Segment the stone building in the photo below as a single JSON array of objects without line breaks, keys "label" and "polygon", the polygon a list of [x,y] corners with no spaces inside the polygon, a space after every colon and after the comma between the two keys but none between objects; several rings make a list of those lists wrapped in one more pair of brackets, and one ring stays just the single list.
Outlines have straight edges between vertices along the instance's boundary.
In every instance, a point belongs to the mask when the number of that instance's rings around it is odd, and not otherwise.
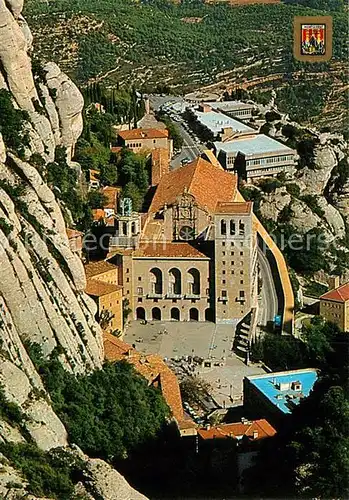
[{"label": "stone building", "polygon": [[349,282],[339,287],[339,283],[336,283],[336,287],[320,297],[320,315],[324,317],[328,321],[337,324],[342,331],[349,332]]},{"label": "stone building", "polygon": [[[85,271],[87,280],[86,293],[93,298],[97,306],[97,319],[105,331],[111,333],[115,331],[123,332],[123,293],[122,286],[119,285],[118,268],[114,265],[105,261],[97,261],[85,265]],[[105,320],[109,317],[110,321]]]},{"label": "stone building", "polygon": [[[136,216],[131,209],[121,217],[122,223],[131,228],[128,238],[115,240],[108,257],[119,266],[119,283],[124,289],[124,296],[129,300],[134,319],[153,319],[187,321],[191,320],[229,323],[244,316],[257,303],[257,243],[256,232],[253,222],[252,203],[235,201],[237,194],[237,177],[199,157],[190,164],[161,176],[147,213],[139,219],[138,224],[133,220]],[[133,234],[132,227],[137,234]]]},{"label": "stone building", "polygon": [[136,129],[120,131],[117,138],[119,146],[131,149],[134,153],[138,153],[141,151],[151,151],[158,148],[167,149],[170,158],[173,154],[173,141],[169,137],[169,133],[167,129],[144,129],[138,128]]}]

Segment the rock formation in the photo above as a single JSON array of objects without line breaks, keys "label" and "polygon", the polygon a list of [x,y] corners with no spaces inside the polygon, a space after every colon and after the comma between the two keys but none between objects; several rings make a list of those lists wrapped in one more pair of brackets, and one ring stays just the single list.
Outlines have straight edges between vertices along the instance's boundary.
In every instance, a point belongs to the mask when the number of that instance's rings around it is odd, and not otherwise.
[{"label": "rock formation", "polygon": [[[279,182],[275,182],[275,187],[267,192],[263,192],[263,183],[253,187],[259,198],[259,209],[262,218],[277,224],[285,222],[297,230],[302,235],[317,228],[322,230],[326,242],[335,245],[337,249],[348,251],[343,242],[346,235],[346,228],[349,221],[349,184],[348,145],[341,134],[327,132],[322,133],[314,129],[303,127],[295,122],[289,120],[288,116],[281,113],[274,106],[273,111],[279,113],[279,118],[265,126],[269,134],[286,143],[288,139],[283,134],[283,127],[287,124],[289,133],[293,130],[293,147],[302,140],[306,143],[307,155],[300,157],[300,163],[297,169]],[[259,106],[260,113],[263,117],[269,109]],[[263,126],[267,123],[265,119],[258,122]],[[329,258],[329,264],[334,266],[334,259]],[[286,221],[282,220],[286,213]],[[322,281],[326,281],[324,273]]]},{"label": "rock formation", "polygon": [[[104,355],[101,331],[94,318],[96,312],[94,303],[85,293],[85,276],[82,262],[70,249],[61,209],[53,193],[44,181],[37,169],[27,162],[32,154],[39,153],[47,161],[53,161],[56,146],[65,146],[67,153],[67,161],[71,160],[75,144],[82,130],[82,118],[83,98],[76,86],[54,63],[46,63],[39,75],[34,75],[28,50],[32,42],[30,31],[22,16],[23,0],[0,0],[0,88],[8,90],[12,97],[14,106],[27,112],[29,117],[28,127],[30,144],[21,160],[9,150],[0,133],[0,384],[8,401],[18,405],[26,417],[20,430],[0,419],[0,442],[22,442],[30,437],[43,451],[64,446],[69,453],[67,433],[63,424],[54,412],[40,377],[26,349],[28,343],[40,343],[44,356],[49,355],[55,348],[59,348],[61,362],[72,374],[85,373],[102,365]],[[101,460],[91,460],[85,456],[87,480],[79,486],[85,490],[87,498],[131,500],[140,500],[145,498],[133,490],[119,473]],[[25,481],[3,456],[0,474],[0,498],[17,498],[20,492],[28,499]],[[9,489],[8,483],[17,483],[16,490]]]}]

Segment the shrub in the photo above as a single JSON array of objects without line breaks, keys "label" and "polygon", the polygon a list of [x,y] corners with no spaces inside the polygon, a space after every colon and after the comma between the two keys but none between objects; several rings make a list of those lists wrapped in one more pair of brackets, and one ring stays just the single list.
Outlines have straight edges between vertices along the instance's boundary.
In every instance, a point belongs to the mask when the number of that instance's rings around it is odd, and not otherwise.
[{"label": "shrub", "polygon": [[169,413],[166,405],[159,390],[149,385],[145,379],[136,373],[131,365],[125,362],[113,363],[106,363],[101,370],[97,370],[89,375],[75,376],[65,371],[58,359],[58,351],[53,352],[50,360],[44,360],[40,351],[40,347],[35,344],[28,344],[27,348],[51,396],[54,410],[62,420],[68,431],[70,441],[80,446],[83,451],[92,456],[110,460],[124,457],[148,440],[155,438],[164,424]]},{"label": "shrub", "polygon": [[12,149],[19,157],[23,158],[25,149],[25,146],[29,146],[29,135],[27,130],[25,130],[25,123],[29,121],[29,116],[27,112],[19,109],[15,109],[12,100],[10,92],[0,88],[0,131],[3,137],[4,142],[7,148]]},{"label": "shrub", "polygon": [[293,183],[289,183],[291,184],[286,184],[286,189],[289,194],[294,197],[297,198],[300,196],[300,188],[297,184]]},{"label": "shrub", "polygon": [[82,471],[84,467],[84,462],[78,459],[61,449],[56,449],[50,452],[45,452],[39,449],[36,444],[20,443],[0,443],[0,452],[4,454],[13,466],[20,471],[28,482],[27,488],[30,493],[36,496],[42,497],[47,496],[60,500],[70,500],[74,492],[74,486],[82,476]]}]

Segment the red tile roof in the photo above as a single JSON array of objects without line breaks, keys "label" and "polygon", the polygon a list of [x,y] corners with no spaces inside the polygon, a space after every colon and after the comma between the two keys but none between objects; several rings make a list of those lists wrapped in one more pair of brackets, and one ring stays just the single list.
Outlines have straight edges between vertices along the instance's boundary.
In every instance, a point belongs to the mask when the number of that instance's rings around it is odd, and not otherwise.
[{"label": "red tile roof", "polygon": [[267,420],[263,419],[261,420],[257,420],[245,423],[241,422],[228,424],[224,424],[206,429],[198,429],[198,435],[205,440],[217,438],[238,438],[244,436],[246,436],[255,440],[263,439],[267,437],[271,437],[276,434],[276,430],[271,426]]},{"label": "red tile roof", "polygon": [[99,221],[105,218],[105,213],[103,209],[92,209],[92,216],[94,221]]},{"label": "red tile roof", "polygon": [[95,279],[88,279],[87,282],[86,290],[85,290],[87,294],[95,297],[99,297],[107,295],[121,290],[123,286],[111,284]]},{"label": "red tile roof", "polygon": [[202,208],[206,208],[213,213],[218,202],[221,201],[233,201],[235,196],[237,183],[236,176],[216,166],[201,158],[197,158],[192,163],[172,171],[162,177],[157,188],[149,210],[149,212],[155,213],[159,211],[165,204],[170,205],[174,204],[179,196],[186,192],[190,194],[195,198],[195,202]]},{"label": "red tile roof", "polygon": [[127,130],[119,132],[118,136],[125,140],[134,140],[149,139],[164,138],[168,138],[169,134],[167,129],[162,130],[158,129],[134,129],[132,130]]},{"label": "red tile roof", "polygon": [[106,197],[106,202],[103,208],[115,209],[117,205],[119,195],[122,189],[119,187],[106,186],[101,189],[101,193]]},{"label": "red tile roof", "polygon": [[340,302],[345,302],[349,300],[349,283],[347,283],[335,289],[331,290],[320,297],[320,299],[326,300],[330,300]]},{"label": "red tile roof", "polygon": [[169,257],[188,258],[203,258],[208,259],[208,257],[197,249],[188,243],[184,242],[174,242],[176,243],[166,241],[162,243],[157,243],[141,244],[139,248],[135,253],[135,257],[144,257],[165,258]]},{"label": "red tile roof", "polygon": [[102,260],[100,261],[91,262],[85,265],[85,270],[86,276],[87,278],[91,278],[100,275],[109,271],[115,271],[116,274],[117,272],[118,267],[114,265],[109,262]]},{"label": "red tile roof", "polygon": [[68,239],[76,238],[84,236],[83,235],[83,233],[74,229],[68,228],[66,229],[66,233],[68,237]]},{"label": "red tile roof", "polygon": [[252,202],[218,202],[216,208],[215,213],[218,214],[240,214],[242,215],[251,214],[253,205]]},{"label": "red tile roof", "polygon": [[[179,386],[177,378],[173,371],[169,368],[160,356],[152,354],[146,355],[139,352],[128,344],[116,337],[108,333],[104,333],[104,344],[105,358],[109,361],[119,361],[124,360],[132,364],[138,373],[145,377],[150,384],[159,386],[162,392],[163,396],[171,410],[173,415],[179,423],[184,420],[184,414]],[[191,426],[195,427],[193,422]]]}]

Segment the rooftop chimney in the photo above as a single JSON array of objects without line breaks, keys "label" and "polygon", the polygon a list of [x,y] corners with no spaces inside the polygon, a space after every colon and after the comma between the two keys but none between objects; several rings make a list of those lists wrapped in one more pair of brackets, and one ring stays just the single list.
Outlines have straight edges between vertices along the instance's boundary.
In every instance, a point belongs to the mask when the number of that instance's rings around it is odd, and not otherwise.
[{"label": "rooftop chimney", "polygon": [[332,290],[338,288],[340,285],[340,277],[338,276],[330,276],[328,280],[329,289]]}]

